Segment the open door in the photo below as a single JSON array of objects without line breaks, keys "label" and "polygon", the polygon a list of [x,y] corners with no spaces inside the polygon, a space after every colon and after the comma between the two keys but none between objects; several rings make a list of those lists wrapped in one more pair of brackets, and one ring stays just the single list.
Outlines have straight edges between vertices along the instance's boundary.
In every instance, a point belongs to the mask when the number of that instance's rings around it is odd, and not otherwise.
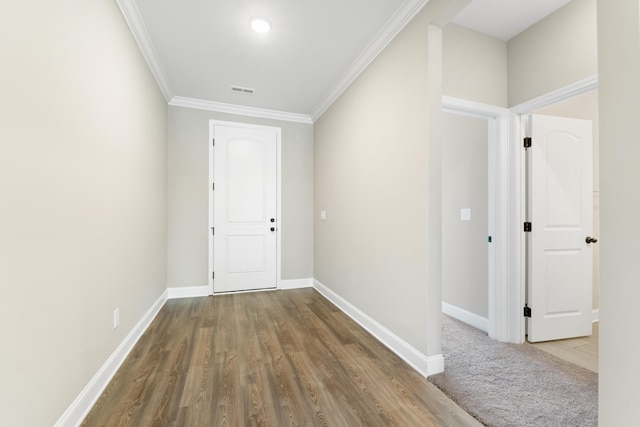
[{"label": "open door", "polygon": [[592,266],[593,260],[592,245],[596,241],[592,239],[593,223],[593,178],[592,121],[539,115],[532,115],[529,122],[532,147],[527,148],[528,176],[528,220],[531,224],[527,233],[528,285],[527,301],[530,314],[527,325],[529,342],[535,342],[591,335],[592,331]]}]

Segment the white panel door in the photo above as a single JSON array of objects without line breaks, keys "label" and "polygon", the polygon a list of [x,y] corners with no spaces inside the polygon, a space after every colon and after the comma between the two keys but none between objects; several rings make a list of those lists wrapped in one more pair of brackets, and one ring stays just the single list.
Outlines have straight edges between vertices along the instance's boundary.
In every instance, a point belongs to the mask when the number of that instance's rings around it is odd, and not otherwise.
[{"label": "white panel door", "polygon": [[275,288],[277,284],[277,142],[279,134],[277,128],[216,125],[214,129],[215,146],[214,153],[214,231],[213,242],[214,292],[223,292]]},{"label": "white panel door", "polygon": [[529,273],[528,304],[531,309],[531,316],[528,320],[528,340],[534,342],[592,335],[592,246],[586,239],[592,237],[593,225],[593,180],[592,121],[537,115],[532,115],[531,120],[532,145],[529,149],[529,220],[532,224],[532,231],[528,234]]}]

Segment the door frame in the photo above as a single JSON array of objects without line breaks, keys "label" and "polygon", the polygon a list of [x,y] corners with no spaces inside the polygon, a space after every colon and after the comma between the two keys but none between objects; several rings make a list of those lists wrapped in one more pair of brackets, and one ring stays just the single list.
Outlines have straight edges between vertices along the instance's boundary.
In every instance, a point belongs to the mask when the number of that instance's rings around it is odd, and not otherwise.
[{"label": "door frame", "polygon": [[507,302],[509,294],[508,281],[508,220],[509,215],[508,194],[508,153],[509,131],[509,113],[508,109],[451,97],[443,96],[442,101],[442,111],[454,114],[486,119],[488,123],[488,234],[493,238],[488,247],[488,335],[492,338],[502,341],[509,341],[508,331],[506,327],[508,323],[510,306]]},{"label": "door frame", "polygon": [[[510,175],[514,180],[514,187],[510,204],[512,213],[510,220],[512,230],[522,230],[522,225],[526,219],[526,178],[525,155],[522,143],[525,133],[523,117],[533,113],[537,110],[571,98],[598,88],[598,76],[594,75],[541,96],[511,107],[511,120],[510,124],[511,132],[511,145],[514,155],[510,167],[511,171]],[[526,240],[523,232],[513,233],[509,241],[510,247],[514,249],[511,259],[513,263],[513,272],[511,288],[517,302],[517,311],[509,319],[510,329],[514,332],[509,342],[524,343],[526,335],[526,322],[521,310],[525,303],[526,292],[526,281],[525,277],[526,269]]]},{"label": "door frame", "polygon": [[[214,221],[213,217],[214,213],[214,158],[215,154],[214,139],[215,126],[227,126],[258,129],[267,129],[276,131],[276,214],[278,231],[276,235],[276,289],[280,289],[281,283],[281,236],[284,226],[282,218],[281,187],[281,135],[282,131],[280,127],[259,125],[247,123],[216,120],[209,120],[208,159],[209,164],[208,169],[209,173],[208,184],[208,227],[207,231],[208,235],[208,291],[209,295],[214,295],[213,278],[214,265],[213,261],[215,256],[213,247],[214,241],[213,231]],[[225,294],[226,292],[215,293],[218,295]],[[246,292],[256,292],[254,290]],[[238,293],[242,291],[232,293]]]},{"label": "door frame", "polygon": [[[496,172],[488,192],[494,194],[494,200],[489,200],[489,214],[491,219],[492,208],[495,214],[493,231],[489,225],[489,232],[493,237],[494,245],[490,246],[489,255],[489,295],[488,332],[490,337],[502,342],[525,343],[525,319],[522,312],[525,303],[526,243],[522,225],[526,218],[526,178],[525,157],[522,142],[524,135],[521,116],[530,114],[537,110],[598,88],[598,76],[594,75],[508,109],[446,96],[442,96],[442,110],[450,113],[468,115],[487,119],[494,122],[495,139],[490,136],[489,151],[490,155],[489,174]],[[492,138],[495,144],[492,148]]]}]

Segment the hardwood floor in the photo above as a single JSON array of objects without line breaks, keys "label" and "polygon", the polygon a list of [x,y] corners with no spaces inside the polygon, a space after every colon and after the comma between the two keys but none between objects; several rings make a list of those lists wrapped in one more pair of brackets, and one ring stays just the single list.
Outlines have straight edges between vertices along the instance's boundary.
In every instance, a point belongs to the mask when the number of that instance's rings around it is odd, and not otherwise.
[{"label": "hardwood floor", "polygon": [[597,373],[598,371],[598,356],[599,334],[599,323],[594,323],[592,336],[530,344],[551,354],[557,357]]},{"label": "hardwood floor", "polygon": [[132,351],[85,420],[83,426],[403,426],[480,426],[478,422],[461,409],[434,386],[313,289],[261,292],[176,300],[169,300]]}]

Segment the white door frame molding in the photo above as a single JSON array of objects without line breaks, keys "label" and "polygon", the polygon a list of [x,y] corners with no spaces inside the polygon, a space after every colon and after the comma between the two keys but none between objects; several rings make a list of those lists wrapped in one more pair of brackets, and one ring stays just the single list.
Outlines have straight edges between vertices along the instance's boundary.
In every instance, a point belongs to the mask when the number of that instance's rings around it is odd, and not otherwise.
[{"label": "white door frame molding", "polygon": [[488,306],[488,333],[490,337],[502,341],[510,341],[507,329],[510,305],[507,303],[509,294],[508,279],[508,221],[509,215],[508,170],[509,110],[489,105],[450,97],[443,95],[442,108],[444,112],[480,118],[487,119],[489,132],[488,159],[488,184],[489,188],[488,213],[489,220],[488,233],[492,238],[492,242],[488,247],[488,293],[489,297]]},{"label": "white door frame molding", "polygon": [[261,129],[275,129],[277,134],[276,152],[276,177],[277,181],[276,186],[276,215],[278,227],[278,233],[276,233],[276,255],[277,259],[276,270],[276,288],[281,288],[281,236],[284,225],[282,220],[281,185],[281,128],[273,126],[265,126],[246,123],[215,120],[209,120],[208,159],[209,164],[208,195],[208,251],[208,289],[209,295],[213,295],[214,291],[213,282],[214,261],[213,238],[212,228],[214,224],[213,220],[214,206],[213,188],[214,182],[214,160],[215,150],[213,142],[215,131],[215,126],[228,126]]},{"label": "white door frame molding", "polygon": [[[598,76],[594,75],[541,96],[510,108],[510,145],[513,149],[510,155],[509,176],[511,183],[509,210],[509,230],[521,230],[526,215],[525,204],[526,194],[525,190],[526,174],[524,150],[521,143],[524,136],[522,116],[530,114],[537,110],[571,98],[598,88]],[[509,283],[512,298],[508,299],[514,309],[508,320],[509,342],[520,343],[525,342],[525,319],[522,315],[522,308],[525,302],[525,276],[526,254],[524,233],[512,233],[509,239],[510,252],[509,257],[510,268]]]}]

